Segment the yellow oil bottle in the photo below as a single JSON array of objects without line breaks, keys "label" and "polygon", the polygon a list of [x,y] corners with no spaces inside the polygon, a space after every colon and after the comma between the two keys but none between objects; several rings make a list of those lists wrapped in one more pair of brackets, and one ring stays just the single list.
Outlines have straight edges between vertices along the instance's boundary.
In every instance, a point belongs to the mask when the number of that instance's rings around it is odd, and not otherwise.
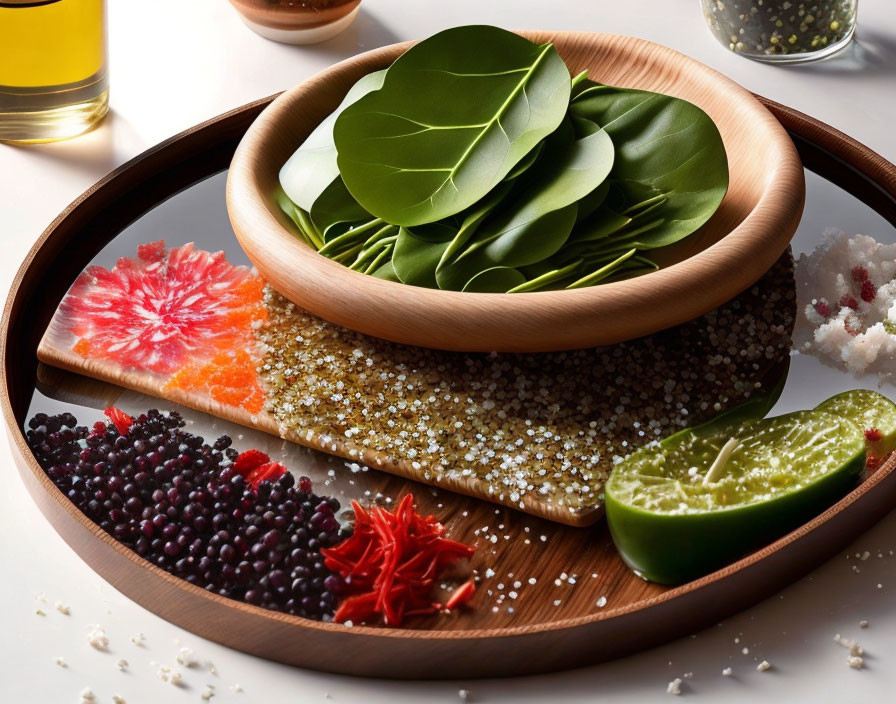
[{"label": "yellow oil bottle", "polygon": [[105,0],[0,0],[0,141],[30,143],[53,141],[74,136],[88,130],[108,112],[108,80],[105,33]]}]

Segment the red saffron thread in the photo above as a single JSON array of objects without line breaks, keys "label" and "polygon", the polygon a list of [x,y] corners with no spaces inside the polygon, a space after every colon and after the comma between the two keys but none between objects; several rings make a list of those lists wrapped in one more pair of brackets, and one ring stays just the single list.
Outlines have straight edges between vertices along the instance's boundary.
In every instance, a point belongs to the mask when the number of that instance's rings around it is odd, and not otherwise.
[{"label": "red saffron thread", "polygon": [[459,607],[470,599],[476,589],[472,579],[454,590],[443,605],[433,599],[432,593],[440,575],[459,560],[473,555],[475,548],[443,537],[444,527],[434,516],[421,516],[413,509],[413,496],[409,493],[401,501],[393,513],[379,506],[366,510],[356,502],[351,502],[356,516],[353,535],[335,547],[320,550],[328,568],[338,573],[345,579],[348,596],[340,605],[333,618],[337,622],[382,622],[389,626],[399,626],[406,617],[431,614],[443,609]]}]

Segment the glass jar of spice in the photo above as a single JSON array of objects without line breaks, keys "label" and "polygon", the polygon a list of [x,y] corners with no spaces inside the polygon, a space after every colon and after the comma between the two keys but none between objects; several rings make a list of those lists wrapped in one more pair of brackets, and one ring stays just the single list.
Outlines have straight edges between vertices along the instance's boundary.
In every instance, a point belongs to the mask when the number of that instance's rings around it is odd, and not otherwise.
[{"label": "glass jar of spice", "polygon": [[709,28],[719,41],[733,51],[759,61],[786,63],[806,62],[828,57],[838,52],[850,43],[855,31],[858,0],[701,0],[705,17]]}]

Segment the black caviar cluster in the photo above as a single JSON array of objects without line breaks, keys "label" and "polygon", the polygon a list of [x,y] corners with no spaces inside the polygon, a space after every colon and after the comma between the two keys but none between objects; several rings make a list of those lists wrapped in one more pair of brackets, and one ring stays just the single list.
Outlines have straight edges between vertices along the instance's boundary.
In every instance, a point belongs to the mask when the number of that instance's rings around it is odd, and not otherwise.
[{"label": "black caviar cluster", "polygon": [[326,568],[319,549],[337,544],[349,534],[334,517],[340,506],[336,499],[315,495],[307,476],[295,481],[289,471],[275,481],[263,481],[253,489],[231,465],[239,453],[231,447],[231,438],[223,435],[211,445],[183,429],[184,422],[178,413],[152,410],[136,418],[124,436],[112,425],[79,426],[72,413],[50,416],[39,412],[28,422],[27,440],[32,452],[51,480],[85,514],[115,538],[164,570],[222,596],[313,619],[330,620],[344,583]]}]

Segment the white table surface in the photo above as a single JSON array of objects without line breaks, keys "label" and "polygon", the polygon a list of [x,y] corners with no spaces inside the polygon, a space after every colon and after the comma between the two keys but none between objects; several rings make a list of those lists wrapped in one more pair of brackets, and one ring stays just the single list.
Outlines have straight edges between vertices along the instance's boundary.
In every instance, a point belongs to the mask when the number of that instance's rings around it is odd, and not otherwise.
[{"label": "white table surface", "polygon": [[[104,704],[120,693],[131,704],[198,701],[206,682],[217,685],[214,702],[305,703],[458,702],[458,688],[471,689],[473,702],[522,702],[669,701],[666,684],[684,675],[683,696],[716,702],[783,701],[891,701],[896,684],[896,556],[896,515],[890,515],[849,549],[776,597],[695,636],[622,660],[575,671],[521,679],[456,682],[398,682],[339,677],[280,666],[206,642],[152,615],[104,583],[59,538],[38,512],[15,473],[5,435],[0,435],[0,600],[6,609],[0,640],[0,702],[77,703],[79,690],[89,685]],[[108,171],[156,143],[211,116],[298,83],[331,63],[380,45],[427,35],[444,27],[477,22],[509,27],[592,30],[635,35],[666,44],[714,67],[751,89],[822,119],[896,161],[896,11],[891,0],[861,0],[859,45],[846,56],[808,68],[776,68],[747,61],[723,50],[705,28],[697,0],[450,0],[365,0],[358,20],[343,34],[325,44],[304,48],[278,45],[251,34],[225,0],[110,0],[111,115],[99,129],[70,142],[26,148],[0,145],[0,287],[6,291],[20,262],[40,232],[69,202]],[[186,687],[178,689],[156,679],[156,663],[173,664],[180,643],[216,665],[217,677],[202,669],[184,669]],[[859,639],[867,651],[865,670],[855,672],[846,665],[846,651],[832,641],[836,632]],[[111,637],[110,653],[102,654],[87,646],[84,633],[90,623],[102,624]],[[147,647],[139,650],[127,640],[137,631],[145,633]],[[120,656],[130,661],[130,671],[123,675],[113,665]],[[68,617],[52,608],[57,598],[72,607]],[[755,671],[762,658],[774,665],[767,673]],[[68,661],[66,669],[53,664],[57,655]],[[735,676],[723,677],[720,671],[730,665]],[[229,690],[236,682],[245,689],[241,694]],[[854,556],[869,551],[865,562]]]}]

